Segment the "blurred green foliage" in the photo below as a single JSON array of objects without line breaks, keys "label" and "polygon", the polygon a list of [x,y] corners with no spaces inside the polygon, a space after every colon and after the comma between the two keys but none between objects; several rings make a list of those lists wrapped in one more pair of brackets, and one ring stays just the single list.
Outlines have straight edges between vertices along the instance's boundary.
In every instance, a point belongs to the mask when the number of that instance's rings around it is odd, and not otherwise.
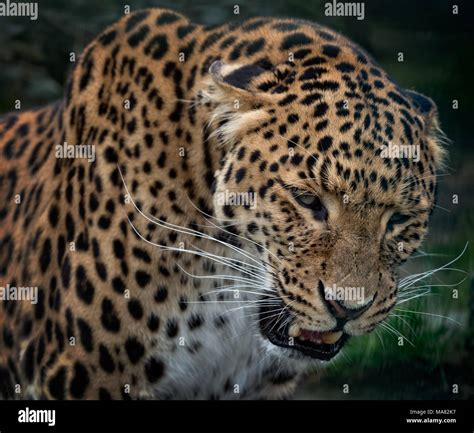
[{"label": "blurred green foliage", "polygon": [[[163,1],[141,0],[118,1],[114,0],[40,0],[38,22],[24,18],[0,18],[0,112],[12,110],[15,99],[22,100],[22,108],[30,108],[59,98],[71,66],[68,55],[72,51],[78,53],[106,26],[123,15],[124,5],[130,5],[132,11],[147,7],[168,7],[185,14],[198,23],[213,25],[236,19],[243,19],[259,15],[286,16],[317,21],[343,33],[365,48],[399,84],[430,96],[437,102],[442,128],[451,140],[449,148],[450,160],[444,174],[440,175],[439,206],[434,213],[430,235],[425,245],[426,255],[410,260],[401,275],[439,267],[459,255],[468,240],[473,240],[472,174],[474,170],[473,149],[471,136],[474,93],[471,76],[474,67],[471,1],[423,0],[365,0],[365,19],[361,21],[348,17],[325,17],[324,12],[325,1],[311,0],[221,0],[217,2],[209,0],[167,0]],[[474,396],[474,299],[472,285],[472,255],[469,247],[464,255],[451,267],[459,270],[443,270],[416,285],[420,290],[431,289],[431,294],[400,305],[405,311],[395,311],[389,324],[395,331],[380,328],[376,333],[350,341],[344,353],[301,388],[299,398],[465,398]],[[342,392],[342,384],[351,384],[349,395]],[[457,382],[460,394],[452,394],[451,388]],[[459,5],[459,15],[452,15],[453,4]],[[234,5],[239,5],[240,15],[234,16]],[[458,299],[452,297],[454,288],[460,291]],[[396,59],[401,51],[405,57],[402,63]],[[453,109],[453,100],[459,100],[459,109]],[[399,346],[399,335],[405,336],[403,346]],[[453,195],[459,196],[459,204],[453,203]],[[326,378],[319,384],[319,375]]]}]

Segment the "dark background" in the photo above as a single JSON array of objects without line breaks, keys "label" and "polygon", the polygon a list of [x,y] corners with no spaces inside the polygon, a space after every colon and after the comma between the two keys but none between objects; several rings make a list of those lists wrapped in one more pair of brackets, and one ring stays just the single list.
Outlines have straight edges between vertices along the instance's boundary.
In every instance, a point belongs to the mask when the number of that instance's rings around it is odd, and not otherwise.
[{"label": "dark background", "polygon": [[[353,17],[328,17],[324,15],[326,1],[304,0],[223,0],[175,1],[129,0],[40,0],[39,5],[39,19],[0,17],[0,112],[13,111],[15,100],[20,100],[24,109],[34,107],[61,97],[68,72],[71,68],[68,55],[72,50],[78,55],[88,42],[108,25],[122,16],[125,4],[130,5],[132,11],[146,7],[169,7],[188,16],[198,23],[209,25],[261,15],[286,16],[317,21],[343,33],[365,48],[400,85],[428,95],[437,102],[442,129],[450,139],[448,167],[440,177],[439,205],[434,214],[430,233],[423,250],[403,268],[401,275],[438,268],[459,255],[468,241],[473,239],[473,202],[471,192],[474,167],[472,131],[474,107],[474,50],[472,1],[431,0],[365,1],[365,19],[360,21]],[[461,258],[451,266],[416,284],[416,289],[432,291],[427,295],[401,305],[389,322],[395,331],[379,329],[377,333],[351,341],[342,355],[324,369],[320,368],[299,390],[297,398],[336,399],[454,399],[474,397],[474,286],[471,282],[473,261],[469,246]],[[232,14],[235,3],[240,6],[240,16]],[[453,5],[459,5],[459,15],[452,15]],[[403,63],[396,60],[400,51],[405,55]],[[400,334],[405,337],[403,346],[397,345]],[[459,109],[453,109],[453,100],[459,100]],[[453,204],[453,194],[459,196],[459,204]],[[454,289],[459,290],[459,298],[453,298]],[[349,393],[342,392],[345,384],[349,385]],[[452,393],[457,383],[458,393]]]}]

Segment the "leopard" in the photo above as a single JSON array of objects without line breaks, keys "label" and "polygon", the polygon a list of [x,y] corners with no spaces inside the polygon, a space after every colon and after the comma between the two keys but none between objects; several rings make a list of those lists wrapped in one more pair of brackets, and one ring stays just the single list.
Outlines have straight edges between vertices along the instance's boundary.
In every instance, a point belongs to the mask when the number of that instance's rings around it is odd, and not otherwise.
[{"label": "leopard", "polygon": [[399,267],[422,245],[436,200],[437,174],[442,169],[447,152],[440,135],[437,106],[431,98],[397,84],[363,48],[330,28],[303,19],[258,17],[211,26],[196,24],[183,15],[168,9],[150,8],[125,15],[93,40],[74,63],[61,100],[36,109],[6,113],[0,120],[0,331],[0,393],[3,399],[39,399],[50,400],[289,399],[311,370],[328,365],[350,340],[355,344],[385,321],[398,301]]}]

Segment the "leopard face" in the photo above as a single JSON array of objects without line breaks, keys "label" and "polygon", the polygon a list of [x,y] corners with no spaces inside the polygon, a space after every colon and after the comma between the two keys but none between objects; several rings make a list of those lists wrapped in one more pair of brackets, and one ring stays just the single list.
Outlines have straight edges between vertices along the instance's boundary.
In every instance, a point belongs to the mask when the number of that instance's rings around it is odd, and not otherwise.
[{"label": "leopard face", "polygon": [[[262,334],[274,344],[286,348],[289,356],[301,355],[328,360],[338,353],[348,337],[368,333],[386,318],[397,302],[397,268],[418,248],[426,232],[430,213],[434,205],[435,175],[442,154],[435,138],[436,110],[432,101],[418,94],[401,89],[362,53],[354,48],[325,45],[316,53],[307,54],[303,60],[283,63],[266,70],[258,66],[235,66],[216,63],[210,69],[217,87],[209,97],[222,105],[226,98],[247,104],[247,111],[241,112],[228,110],[215,115],[223,117],[215,135],[231,148],[217,177],[215,197],[249,197],[250,202],[240,206],[215,205],[223,222],[239,228],[243,236],[262,246],[260,251],[267,285],[260,313]],[[396,143],[416,152],[404,158],[392,157],[386,153]]]}]

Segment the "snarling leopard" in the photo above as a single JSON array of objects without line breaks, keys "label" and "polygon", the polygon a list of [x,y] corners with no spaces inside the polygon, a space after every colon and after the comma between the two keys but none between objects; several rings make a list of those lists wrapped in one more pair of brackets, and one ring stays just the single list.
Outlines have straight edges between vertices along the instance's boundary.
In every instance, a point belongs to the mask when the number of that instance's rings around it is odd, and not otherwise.
[{"label": "snarling leopard", "polygon": [[289,397],[310,367],[336,357],[347,341],[375,330],[397,303],[397,268],[418,248],[424,237],[435,201],[436,176],[446,154],[438,137],[437,109],[431,98],[398,86],[362,48],[328,28],[304,20],[260,18],[208,28],[191,22],[185,17],[169,10],[151,9],[129,14],[108,28],[87,46],[71,73],[63,99],[44,108],[7,114],[0,120],[0,316],[0,392],[4,398],[67,399],[267,399]]}]

